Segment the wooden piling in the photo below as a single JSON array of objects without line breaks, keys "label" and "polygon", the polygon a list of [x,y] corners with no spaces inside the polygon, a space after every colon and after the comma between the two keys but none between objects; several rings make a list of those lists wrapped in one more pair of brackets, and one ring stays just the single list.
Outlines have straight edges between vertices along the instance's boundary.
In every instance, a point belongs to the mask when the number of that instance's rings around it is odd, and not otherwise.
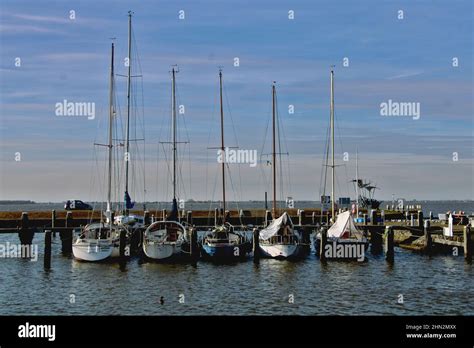
[{"label": "wooden piling", "polygon": [[377,230],[373,228],[370,232],[370,247],[371,253],[375,255],[380,254],[383,250],[383,237],[381,233]]},{"label": "wooden piling", "polygon": [[200,254],[200,252],[197,240],[197,230],[193,228],[192,228],[190,232],[190,253],[192,260],[196,260],[199,258]]},{"label": "wooden piling", "polygon": [[33,231],[30,227],[30,223],[27,212],[22,212],[22,214],[20,222],[19,237],[21,245],[31,245],[34,236],[34,232]]},{"label": "wooden piling", "polygon": [[385,260],[391,263],[394,261],[394,234],[393,227],[391,226],[386,226],[385,233]]},{"label": "wooden piling", "polygon": [[127,231],[124,229],[123,228],[120,232],[119,247],[119,251],[120,259],[121,261],[125,260],[125,259],[127,255],[125,254],[126,248],[126,235]]},{"label": "wooden piling", "polygon": [[162,220],[165,221],[167,216],[167,212],[166,209],[162,209]]},{"label": "wooden piling", "polygon": [[219,212],[218,208],[215,208],[214,213],[214,226],[217,226],[218,224]]},{"label": "wooden piling", "polygon": [[268,225],[272,219],[272,216],[270,210],[266,210],[265,215],[265,227],[268,226]]},{"label": "wooden piling", "polygon": [[56,226],[56,212],[53,208],[52,213],[51,225],[53,232],[53,237],[56,237],[56,231],[55,233],[54,229]]},{"label": "wooden piling", "polygon": [[468,226],[464,226],[463,232],[464,256],[465,260],[468,262],[472,262],[472,243],[473,245],[471,238],[471,230],[470,225],[466,225]]},{"label": "wooden piling", "polygon": [[303,224],[303,220],[305,216],[305,211],[303,210],[298,210],[298,217],[299,225],[302,226]]},{"label": "wooden piling", "polygon": [[66,219],[65,226],[66,227],[72,228],[73,216],[72,211],[67,211],[66,215]]},{"label": "wooden piling", "polygon": [[428,255],[431,255],[432,243],[432,239],[431,234],[429,229],[430,227],[430,223],[428,219],[424,224],[424,234],[425,240],[424,253]]},{"label": "wooden piling", "polygon": [[312,215],[312,225],[315,225],[316,223],[316,214],[313,210]]},{"label": "wooden piling", "polygon": [[51,267],[51,250],[52,234],[51,230],[45,230],[45,237],[44,256],[44,269],[48,269],[48,271]]},{"label": "wooden piling", "polygon": [[60,235],[62,247],[62,254],[65,255],[70,255],[72,252],[73,234],[73,230],[72,226],[73,216],[71,211],[66,212],[66,220],[65,227],[70,229],[60,231]]},{"label": "wooden piling", "polygon": [[320,240],[319,255],[320,261],[325,261],[326,259],[325,251],[325,247],[327,243],[327,229],[323,228],[322,228],[320,232],[320,236],[321,236]]},{"label": "wooden piling", "polygon": [[364,214],[363,217],[364,221],[364,225],[368,225],[368,218],[367,214]]},{"label": "wooden piling", "polygon": [[424,225],[423,221],[424,221],[423,217],[423,213],[420,209],[417,214],[418,226],[420,229],[424,228]]},{"label": "wooden piling", "polygon": [[259,236],[260,232],[259,229],[255,228],[253,231],[253,250],[254,260],[256,260],[260,258],[260,253],[259,240]]},{"label": "wooden piling", "polygon": [[151,224],[150,216],[150,212],[148,210],[144,212],[144,222],[145,226],[147,226]]},{"label": "wooden piling", "polygon": [[378,225],[377,218],[377,211],[374,209],[372,209],[371,212],[371,224],[374,225]]},{"label": "wooden piling", "polygon": [[191,225],[193,224],[192,213],[192,211],[187,211],[186,218],[186,222]]}]

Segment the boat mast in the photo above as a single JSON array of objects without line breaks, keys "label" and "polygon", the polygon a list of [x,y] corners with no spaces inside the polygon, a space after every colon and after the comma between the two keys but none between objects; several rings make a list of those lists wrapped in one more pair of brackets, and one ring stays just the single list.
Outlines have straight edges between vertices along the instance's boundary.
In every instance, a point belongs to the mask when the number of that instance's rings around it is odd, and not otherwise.
[{"label": "boat mast", "polygon": [[356,215],[358,219],[359,213],[359,184],[358,179],[359,181],[358,168],[358,150],[356,147]]},{"label": "boat mast", "polygon": [[113,145],[113,118],[115,113],[113,100],[114,96],[114,42],[111,45],[111,61],[110,74],[109,97],[109,118],[108,141],[108,166],[107,201],[107,205],[106,216],[110,223],[111,213],[111,200],[112,170],[112,157],[113,153],[112,149]]},{"label": "boat mast", "polygon": [[275,82],[273,82],[272,89],[272,122],[273,126],[272,147],[272,160],[273,182],[273,200],[272,213],[273,219],[277,219],[276,212],[277,207],[276,202],[276,138],[275,140],[276,134],[276,112],[275,97],[276,93],[275,86]]},{"label": "boat mast", "polygon": [[331,163],[332,175],[331,196],[331,204],[332,214],[331,216],[334,223],[335,221],[335,166],[335,162],[334,139],[334,70],[332,65],[331,70],[330,78],[331,86],[330,95],[331,99],[330,104],[330,116],[331,138]]},{"label": "boat mast", "polygon": [[[125,195],[128,195],[129,168],[129,162],[130,158],[129,149],[130,141],[129,137],[130,133],[130,117],[131,95],[131,59],[131,41],[132,19],[132,13],[130,10],[128,13],[128,60],[127,83],[127,115],[126,128],[125,151]],[[128,209],[125,205],[125,215],[128,215]]]},{"label": "boat mast", "polygon": [[[221,129],[221,155],[225,157],[224,136],[224,121],[223,106],[222,83],[222,69],[219,70],[220,93],[220,107]],[[226,207],[225,184],[225,160],[223,160],[221,169],[222,171],[222,194],[223,206],[222,204],[223,210],[223,224],[225,224],[226,212]]]},{"label": "boat mast", "polygon": [[174,67],[173,66],[172,73],[172,120],[173,136],[172,142],[173,142],[172,146],[173,152],[173,201],[177,200],[176,199],[176,166],[177,148],[176,144],[177,140],[176,113],[176,105],[175,82],[175,77],[176,71]]}]

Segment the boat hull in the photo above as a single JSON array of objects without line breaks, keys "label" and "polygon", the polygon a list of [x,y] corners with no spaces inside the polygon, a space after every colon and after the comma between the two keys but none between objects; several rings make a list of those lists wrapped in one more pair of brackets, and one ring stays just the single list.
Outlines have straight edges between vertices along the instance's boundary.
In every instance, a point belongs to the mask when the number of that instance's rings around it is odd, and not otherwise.
[{"label": "boat hull", "polygon": [[93,262],[97,262],[105,260],[111,257],[113,250],[113,245],[90,245],[83,243],[79,244],[74,244],[72,248],[74,257],[81,261]]},{"label": "boat hull", "polygon": [[180,256],[182,253],[182,249],[181,245],[174,244],[160,243],[162,244],[154,243],[155,244],[147,243],[143,243],[143,251],[145,256],[150,259],[157,260],[167,260],[176,257]]},{"label": "boat hull", "polygon": [[262,256],[264,257],[281,259],[296,258],[299,254],[299,246],[295,244],[282,244],[264,245],[260,244],[259,248]]},{"label": "boat hull", "polygon": [[205,258],[217,260],[226,260],[241,259],[246,253],[244,245],[215,245],[203,244],[202,249],[204,259]]}]

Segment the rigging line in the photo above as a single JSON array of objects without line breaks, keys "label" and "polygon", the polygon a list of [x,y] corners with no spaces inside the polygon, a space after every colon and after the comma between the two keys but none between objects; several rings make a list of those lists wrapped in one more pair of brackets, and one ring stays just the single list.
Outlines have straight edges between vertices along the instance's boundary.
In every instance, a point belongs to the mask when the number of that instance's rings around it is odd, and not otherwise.
[{"label": "rigging line", "polygon": [[[191,194],[191,151],[190,146],[187,146],[188,151],[188,155],[189,181],[189,194]],[[182,125],[183,124],[186,136],[186,141],[190,144],[190,139],[189,132],[187,126],[186,120],[185,113],[183,113],[181,118],[182,120]],[[178,100],[181,100],[177,83],[175,81],[175,87],[177,94]],[[186,191],[184,187],[184,178],[183,180],[182,178],[184,191]],[[181,124],[179,121],[180,121],[179,114],[178,115],[178,119],[179,124]],[[184,145],[188,145],[188,144],[184,144]]]},{"label": "rigging line", "polygon": [[[338,138],[340,144],[341,150],[341,151],[344,155],[344,149],[342,141],[342,136],[340,135],[344,134],[341,132],[340,122],[339,120],[335,115],[335,119],[336,127],[337,131],[340,136]],[[346,184],[345,186],[346,192],[349,196],[350,187],[349,189],[350,182],[349,184],[349,177],[346,164],[345,166],[344,164],[346,179]],[[342,192],[342,190],[338,191],[341,192]]]},{"label": "rigging line", "polygon": [[[225,84],[224,83],[223,88],[226,102],[229,116],[230,116],[232,128],[237,148],[238,147],[240,147],[237,134],[234,123],[233,118],[232,112],[230,106],[229,100]],[[241,171],[241,167],[239,163],[238,167],[239,181],[239,190],[240,194],[236,195],[238,194],[234,191],[235,197],[241,197],[238,199],[242,200],[242,184]]]},{"label": "rigging line", "polygon": [[[278,147],[279,173],[278,177],[279,175],[280,197],[280,201],[283,201],[283,175],[282,154],[281,140],[280,129],[280,123],[281,121],[279,115],[280,117],[278,110],[278,95],[279,94],[275,93],[275,100],[276,108],[275,113],[276,111],[277,129]],[[277,202],[278,200],[278,193],[277,196]]]},{"label": "rigging line", "polygon": [[[270,104],[267,108],[267,121],[264,135],[263,142],[260,153],[260,162],[262,162],[262,159],[265,147],[271,116],[271,108]],[[260,168],[263,179],[264,185],[266,191],[269,192],[269,181],[265,172],[265,168],[266,168],[269,161],[265,159],[265,165]]]},{"label": "rigging line", "polygon": [[[233,183],[232,176],[229,165],[230,164],[226,163],[226,167],[227,167],[229,173],[228,175],[232,190],[235,196],[235,188]],[[237,208],[237,210],[239,210],[239,206],[238,201],[234,201],[235,204]],[[229,203],[231,202],[230,200]],[[229,206],[230,208],[230,203]]]}]

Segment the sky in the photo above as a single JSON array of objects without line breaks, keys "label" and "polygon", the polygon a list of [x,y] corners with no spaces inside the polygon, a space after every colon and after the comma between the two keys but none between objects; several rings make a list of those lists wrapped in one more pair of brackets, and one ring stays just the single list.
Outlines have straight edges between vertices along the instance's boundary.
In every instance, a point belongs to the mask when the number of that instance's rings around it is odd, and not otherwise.
[{"label": "sky", "polygon": [[[280,195],[298,200],[319,200],[329,117],[330,85],[330,67],[334,66],[335,88],[337,196],[355,196],[349,180],[355,177],[357,148],[359,176],[377,184],[376,198],[391,201],[392,196],[409,199],[474,199],[473,108],[473,5],[471,0],[397,1],[243,1],[24,1],[1,0],[0,9],[0,199],[29,199],[37,201],[63,201],[67,199],[105,200],[105,151],[93,143],[106,141],[111,37],[115,39],[117,138],[123,139],[126,103],[125,59],[127,55],[127,12],[133,10],[133,52],[132,56],[133,94],[132,132],[135,139],[146,139],[133,142],[131,195],[134,200],[165,201],[171,199],[169,146],[159,143],[169,141],[170,109],[170,68],[177,63],[177,100],[186,112],[179,115],[179,199],[220,199],[216,150],[208,148],[220,145],[218,69],[223,71],[226,145],[256,151],[261,160],[255,168],[245,164],[229,164],[227,185],[229,200],[263,200],[265,190],[270,191],[270,167],[263,155],[270,152],[271,86],[275,80],[283,148]],[[56,116],[56,104],[65,101],[95,103],[95,118]],[[381,115],[381,104],[389,101],[419,105],[420,114],[401,117]],[[114,187],[119,201],[123,193],[123,174],[118,170],[114,174]],[[118,169],[122,164],[121,148],[116,147]]]}]

